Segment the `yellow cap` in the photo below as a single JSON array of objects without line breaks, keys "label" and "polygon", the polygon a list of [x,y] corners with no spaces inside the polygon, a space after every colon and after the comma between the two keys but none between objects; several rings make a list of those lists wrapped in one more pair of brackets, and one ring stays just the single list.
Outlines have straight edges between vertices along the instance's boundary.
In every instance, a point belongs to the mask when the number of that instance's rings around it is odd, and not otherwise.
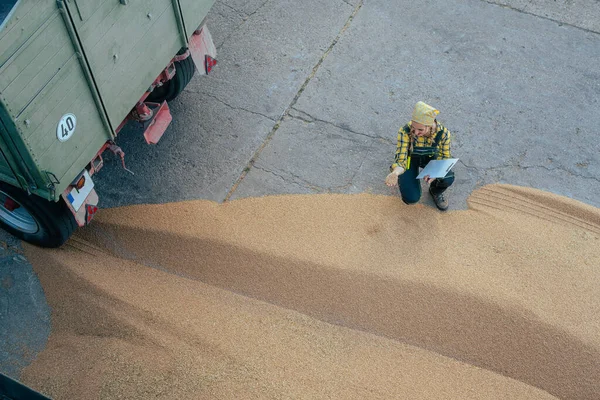
[{"label": "yellow cap", "polygon": [[412,116],[412,121],[422,124],[426,126],[433,126],[436,117],[439,113],[439,111],[431,106],[421,101],[419,101],[415,106]]}]

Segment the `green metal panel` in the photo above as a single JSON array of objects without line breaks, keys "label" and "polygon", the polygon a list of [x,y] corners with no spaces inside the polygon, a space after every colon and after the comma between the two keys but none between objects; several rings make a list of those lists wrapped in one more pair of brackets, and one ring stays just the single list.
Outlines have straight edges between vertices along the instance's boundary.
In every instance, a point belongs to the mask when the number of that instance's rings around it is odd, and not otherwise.
[{"label": "green metal panel", "polygon": [[46,183],[41,177],[34,162],[30,156],[26,147],[20,138],[19,133],[12,118],[8,112],[4,103],[0,100],[0,150],[2,151],[15,175],[19,186],[23,189],[31,191],[38,194],[43,197],[47,197],[48,192],[45,185]]},{"label": "green metal panel", "polygon": [[[24,124],[21,128],[22,136],[40,170],[52,172],[65,186],[76,176],[95,155],[102,146],[110,137],[103,124],[78,61],[74,55],[55,78],[55,84],[40,94],[39,102],[34,104],[23,114],[22,119],[30,121],[28,126]],[[61,117],[68,113],[74,114],[77,119],[76,130],[72,137],[66,142],[60,142],[57,137],[57,128]],[[75,167],[75,172],[70,170]]]},{"label": "green metal panel", "polygon": [[79,0],[66,3],[72,20],[80,37],[83,49],[113,129],[119,125],[154,80],[166,66],[179,49],[186,46],[179,31],[177,19],[171,0],[129,0],[125,6],[116,0]]},{"label": "green metal panel", "polygon": [[29,64],[35,55],[35,51],[27,54],[32,58],[24,64],[20,64],[15,70],[15,61],[29,45],[32,38],[38,37],[44,30],[44,24],[56,9],[56,3],[51,0],[19,0],[12,11],[0,28],[0,79],[3,83],[0,89],[0,117],[3,122],[3,128],[0,132],[0,148],[15,173],[20,187],[47,198],[46,182],[42,177],[16,129],[14,118],[21,108],[16,104],[11,104],[5,93],[4,89],[12,83],[19,71]]},{"label": "green metal panel", "polygon": [[215,2],[215,0],[178,0],[180,4],[180,7],[186,30],[186,36],[188,39],[200,25],[208,13],[210,9]]},{"label": "green metal panel", "polygon": [[3,153],[0,150],[0,181],[6,182],[18,187],[20,186],[18,182]]},{"label": "green metal panel", "polygon": [[[2,66],[0,77],[0,91],[6,95],[11,95],[15,94],[15,90],[22,90],[27,82],[25,79],[30,79],[34,74],[40,70],[40,66],[48,63],[53,55],[61,50],[62,47],[69,44],[62,41],[64,38],[56,35],[60,32],[60,25],[50,23],[57,18],[61,18],[55,9],[54,12],[47,15],[45,21],[40,21],[42,27],[25,40],[23,40],[23,44],[19,47],[19,51],[14,53],[9,61]],[[7,94],[7,87],[12,86],[13,92]],[[23,70],[29,67],[29,72]]]},{"label": "green metal panel", "polygon": [[[13,10],[0,26],[0,179],[22,187],[42,196],[56,199],[77,174],[89,163],[106,141],[113,138],[113,132],[176,53],[187,44],[187,39],[204,19],[215,0],[19,0]],[[63,143],[56,138],[59,121],[67,114],[74,114],[77,119],[75,134]],[[52,188],[50,176],[61,183]]]},{"label": "green metal panel", "polygon": [[35,34],[37,30],[41,28],[43,21],[46,21],[49,15],[56,10],[56,5],[55,1],[49,0],[21,0],[16,6],[14,13],[5,24],[0,32],[0,68],[15,54],[28,38]]},{"label": "green metal panel", "polygon": [[[103,2],[101,1],[96,1],[74,0],[69,0],[69,2],[73,3],[76,13],[76,17],[85,22],[97,9]],[[105,4],[112,3],[112,5],[118,5],[120,1],[112,1],[103,3]]]},{"label": "green metal panel", "polygon": [[[14,119],[18,119],[24,110],[43,88],[49,84],[53,79],[75,55],[72,45],[65,29],[57,9],[44,24],[44,29],[25,43],[15,55],[0,71],[0,91],[5,102],[10,108],[9,110]],[[52,35],[49,41],[45,33]]]},{"label": "green metal panel", "polygon": [[7,147],[2,138],[6,136],[7,132],[2,123],[0,123],[0,181],[6,182],[18,187],[20,187],[20,183],[17,179],[12,167],[4,153],[6,151]]},{"label": "green metal panel", "polygon": [[[13,127],[6,128],[14,147],[12,152],[24,160],[28,170],[39,188],[36,193],[48,196],[49,172],[60,181],[52,195],[56,199],[81,170],[85,167],[107,140],[112,138],[110,130],[103,122],[103,111],[94,97],[94,93],[85,74],[85,66],[76,52],[77,43],[73,44],[71,37],[55,1],[51,1],[53,7],[45,8],[45,14],[36,14],[37,28],[24,18],[12,23],[12,29],[21,30],[21,24],[30,32],[30,37],[20,36],[21,43],[11,54],[0,68],[0,100],[5,106]],[[65,142],[58,141],[57,130],[62,116],[71,113],[77,118],[74,135]],[[41,1],[27,0],[19,5],[30,11],[23,15],[30,16],[36,7],[30,8],[31,3],[40,5]],[[7,35],[0,39],[0,46]]]}]

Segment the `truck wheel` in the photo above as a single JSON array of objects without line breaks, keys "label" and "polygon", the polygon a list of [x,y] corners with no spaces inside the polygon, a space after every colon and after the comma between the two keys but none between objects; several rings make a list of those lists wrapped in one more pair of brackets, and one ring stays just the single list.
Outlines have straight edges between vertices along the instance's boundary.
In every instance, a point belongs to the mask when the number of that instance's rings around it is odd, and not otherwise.
[{"label": "truck wheel", "polygon": [[61,246],[78,227],[74,217],[62,199],[58,202],[51,202],[34,195],[29,195],[24,191],[6,183],[0,182],[0,226],[13,235],[25,241],[38,246],[55,248]]},{"label": "truck wheel", "polygon": [[174,63],[176,71],[175,76],[170,80],[166,82],[161,86],[154,89],[147,98],[147,101],[152,102],[161,103],[166,100],[168,102],[174,100],[185,88],[192,78],[195,72],[195,65],[191,56],[189,56],[182,61],[178,61]]}]

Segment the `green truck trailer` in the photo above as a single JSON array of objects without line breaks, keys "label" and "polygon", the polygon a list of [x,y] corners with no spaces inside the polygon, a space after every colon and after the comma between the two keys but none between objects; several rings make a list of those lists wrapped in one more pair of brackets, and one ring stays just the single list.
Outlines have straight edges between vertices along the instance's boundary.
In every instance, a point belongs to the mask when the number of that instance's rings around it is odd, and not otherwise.
[{"label": "green truck trailer", "polygon": [[158,141],[171,121],[168,103],[182,91],[196,71],[201,74],[208,74],[216,63],[216,50],[204,20],[215,0],[1,0],[0,5],[0,226],[25,241],[45,247],[57,247],[63,244],[78,226],[89,224],[98,207],[98,197],[91,177],[103,166],[102,152],[111,151],[120,156],[125,167],[124,154],[115,141],[119,132],[128,122],[142,124],[146,141],[151,144]]}]

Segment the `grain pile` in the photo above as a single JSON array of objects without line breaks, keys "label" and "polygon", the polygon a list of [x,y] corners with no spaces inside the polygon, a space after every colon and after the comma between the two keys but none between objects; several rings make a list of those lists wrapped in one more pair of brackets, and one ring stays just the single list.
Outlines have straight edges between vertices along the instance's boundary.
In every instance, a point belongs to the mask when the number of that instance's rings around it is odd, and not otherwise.
[{"label": "grain pile", "polygon": [[27,384],[58,399],[137,398],[260,399],[281,398],[390,399],[505,399],[591,399],[600,397],[600,209],[527,188],[494,185],[476,191],[469,200],[469,211],[442,213],[425,206],[404,206],[398,198],[367,195],[284,196],[246,199],[223,204],[199,201],[104,210],[90,228],[81,231],[63,249],[48,251],[26,246],[26,253],[42,282],[52,312],[52,332],[46,349],[21,377]]}]

